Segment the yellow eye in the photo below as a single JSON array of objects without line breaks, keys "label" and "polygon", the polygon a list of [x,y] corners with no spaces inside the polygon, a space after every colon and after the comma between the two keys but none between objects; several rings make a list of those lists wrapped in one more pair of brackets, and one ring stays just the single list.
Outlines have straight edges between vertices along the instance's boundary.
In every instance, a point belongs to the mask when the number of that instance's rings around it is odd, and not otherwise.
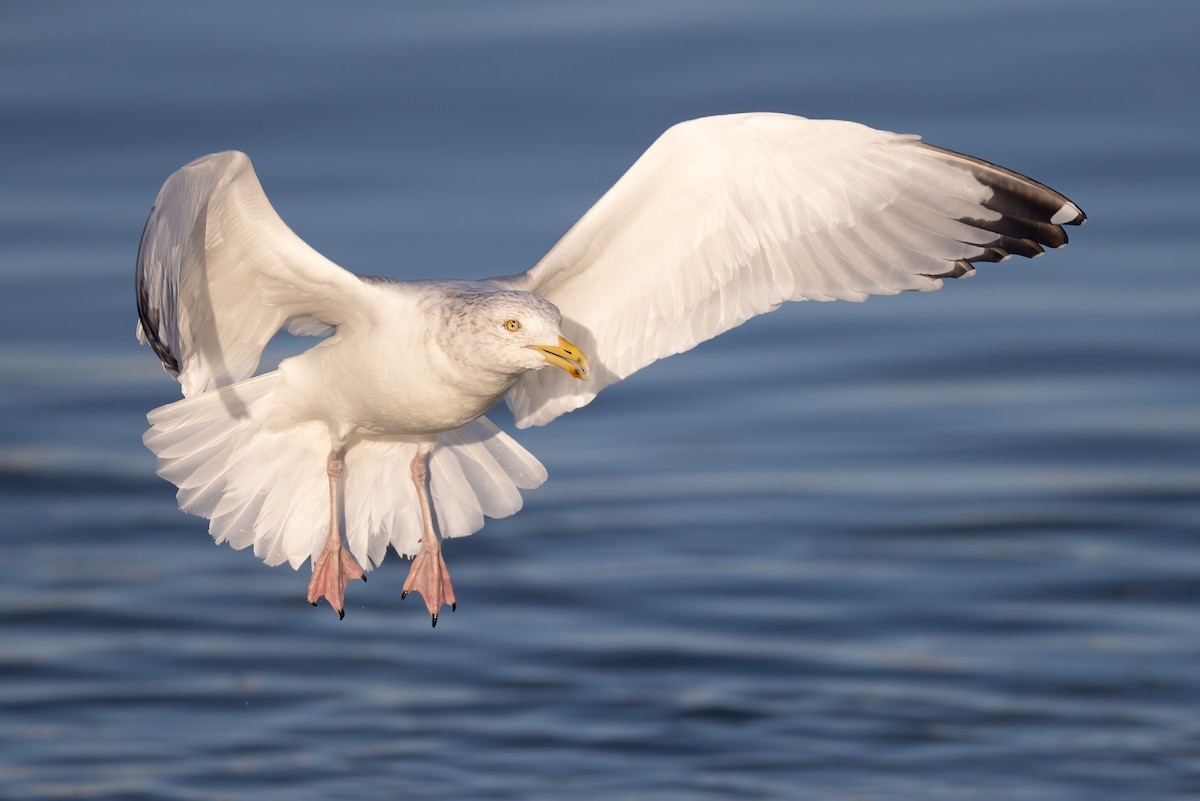
[{"label": "yellow eye", "polygon": [[519,321],[514,319],[510,319],[504,322],[504,327],[510,332],[514,332],[518,331],[522,327]]}]

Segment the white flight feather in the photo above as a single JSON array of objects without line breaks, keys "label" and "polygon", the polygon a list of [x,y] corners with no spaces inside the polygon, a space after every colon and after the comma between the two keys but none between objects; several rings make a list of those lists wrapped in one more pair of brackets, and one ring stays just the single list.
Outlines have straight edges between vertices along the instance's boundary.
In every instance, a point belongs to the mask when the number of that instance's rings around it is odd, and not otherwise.
[{"label": "white flight feather", "polygon": [[687,121],[668,130],[529,272],[498,280],[545,296],[562,310],[564,334],[589,356],[593,378],[587,383],[573,382],[559,370],[525,374],[506,397],[519,426],[540,425],[589,402],[600,390],[658,359],[684,351],[788,300],[864,300],[868,295],[937,289],[956,260],[979,256],[996,236],[954,218],[996,219],[1000,215],[980,205],[993,194],[964,167],[930,155],[915,136],[898,135],[843,121],[817,121],[781,114],[740,114]]},{"label": "white flight feather", "polygon": [[355,323],[371,287],[313,250],[286,226],[268,202],[248,157],[232,150],[199,158],[172,174],[159,193],[143,234],[138,261],[138,290],[154,328],[145,331],[146,318],[138,321],[137,334],[139,341],[157,340],[176,359],[182,392],[187,397],[247,378],[253,374],[265,345],[285,323],[293,334],[325,334],[332,325]]}]

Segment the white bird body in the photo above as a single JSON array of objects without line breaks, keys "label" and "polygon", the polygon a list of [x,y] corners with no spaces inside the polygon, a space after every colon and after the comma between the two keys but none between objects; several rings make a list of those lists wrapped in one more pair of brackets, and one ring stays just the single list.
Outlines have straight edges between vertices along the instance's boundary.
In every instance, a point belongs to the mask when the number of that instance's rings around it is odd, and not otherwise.
[{"label": "white bird body", "polygon": [[[511,387],[518,376],[478,357],[456,342],[463,330],[451,323],[449,306],[468,289],[483,292],[497,289],[452,282],[375,283],[362,319],[338,328],[337,333],[304,353],[279,363],[280,379],[273,398],[271,413],[278,429],[315,419],[327,424],[334,447],[355,436],[408,436],[432,442],[436,434],[466,425],[493,407]],[[323,386],[323,392],[314,393],[312,387]]]},{"label": "white bird body", "polygon": [[[537,460],[482,416],[505,397],[519,427],[538,425],[590,402],[600,390],[660,358],[684,351],[788,300],[864,300],[868,295],[938,289],[943,278],[970,275],[977,264],[1065,245],[1063,226],[1085,220],[1079,208],[1055,191],[1002,167],[857,124],[770,114],[740,114],[682,122],[665,133],[532,269],[522,274],[479,281],[398,282],[357,278],[308,248],[275,214],[243,153],[207,155],[172,174],[161,191],[144,232],[138,260],[138,338],[152,345],[168,371],[179,380],[186,400],[152,411],[145,443],[159,456],[159,472],[178,486],[181,509],[210,518],[213,537],[254,551],[270,563],[315,564],[309,601],[325,595],[340,612],[343,583],[382,561],[388,546],[416,557],[405,590],[419,590],[433,614],[455,601],[434,532],[433,509],[443,536],[460,536],[521,508],[520,489],[538,486],[547,475]],[[265,375],[252,378],[265,343],[283,326],[297,334],[334,334]]]}]

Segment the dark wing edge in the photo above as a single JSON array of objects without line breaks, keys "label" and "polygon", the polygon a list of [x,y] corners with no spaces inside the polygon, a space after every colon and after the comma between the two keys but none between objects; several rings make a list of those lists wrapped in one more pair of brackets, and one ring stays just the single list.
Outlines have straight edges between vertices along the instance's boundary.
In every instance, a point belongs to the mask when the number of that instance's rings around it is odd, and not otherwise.
[{"label": "dark wing edge", "polygon": [[173,343],[178,343],[178,325],[175,310],[176,281],[163,270],[150,271],[147,267],[148,258],[147,247],[149,237],[161,204],[156,201],[149,214],[140,239],[136,263],[135,288],[138,321],[135,333],[137,340],[143,344],[149,344],[167,372],[177,380],[180,373],[179,355],[173,351]]},{"label": "dark wing edge", "polygon": [[971,217],[959,217],[958,222],[997,234],[981,255],[956,261],[952,270],[930,278],[957,278],[974,273],[974,264],[1000,261],[1011,255],[1033,258],[1044,253],[1044,247],[1058,248],[1068,244],[1068,237],[1063,225],[1081,225],[1088,219],[1082,209],[1059,192],[1029,177],[987,161],[920,141],[917,146],[927,151],[930,156],[968,171],[979,182],[993,192],[981,205],[1000,215],[998,219],[990,220]]}]

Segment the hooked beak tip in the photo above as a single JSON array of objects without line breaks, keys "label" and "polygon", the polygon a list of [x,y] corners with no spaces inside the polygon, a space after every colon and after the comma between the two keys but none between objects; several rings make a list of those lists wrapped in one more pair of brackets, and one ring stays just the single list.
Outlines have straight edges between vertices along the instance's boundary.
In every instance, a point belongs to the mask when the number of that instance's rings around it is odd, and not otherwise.
[{"label": "hooked beak tip", "polygon": [[546,345],[530,346],[542,353],[548,364],[561,368],[577,379],[585,381],[589,379],[590,372],[587,358],[579,348],[560,335],[557,345],[553,346]]}]

